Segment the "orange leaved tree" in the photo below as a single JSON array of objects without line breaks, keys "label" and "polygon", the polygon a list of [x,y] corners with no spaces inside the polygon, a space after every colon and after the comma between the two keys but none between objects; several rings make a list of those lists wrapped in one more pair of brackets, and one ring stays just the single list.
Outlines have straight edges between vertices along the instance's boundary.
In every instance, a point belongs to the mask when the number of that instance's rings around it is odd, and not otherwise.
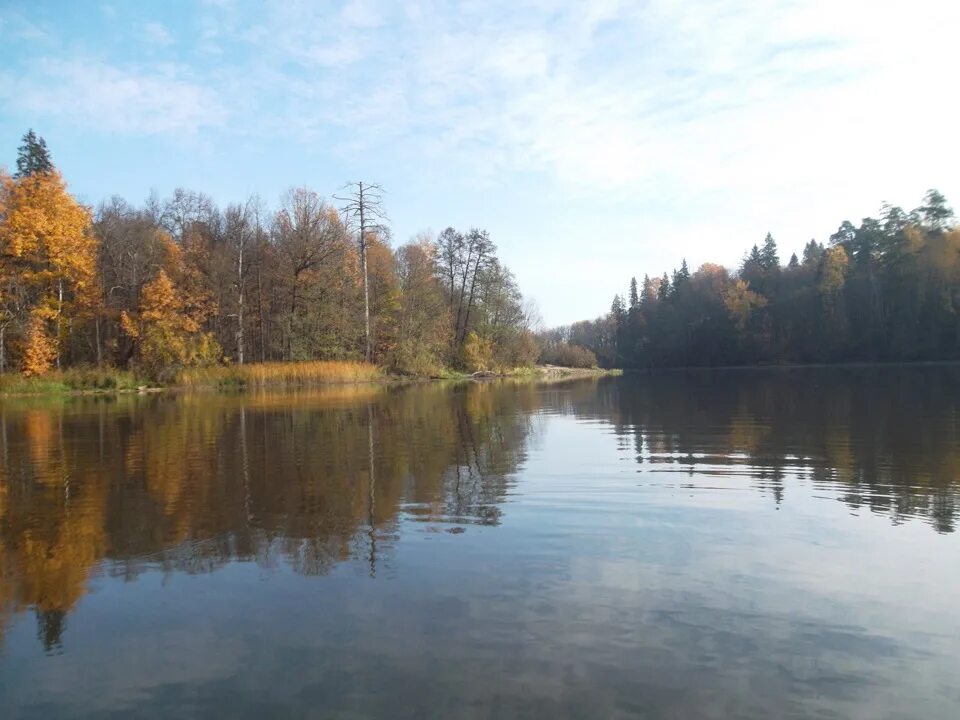
[{"label": "orange leaved tree", "polygon": [[[205,303],[198,302],[184,286],[175,284],[166,269],[160,269],[155,277],[141,289],[137,314],[121,313],[122,330],[135,341],[139,365],[156,379],[173,380],[182,368],[213,363],[220,359],[222,350],[210,332],[203,332],[203,323],[208,313]],[[171,244],[170,249],[171,260],[175,265],[180,259],[179,248]]]},{"label": "orange leaved tree", "polygon": [[[88,317],[97,300],[96,263],[96,241],[92,232],[91,211],[71,197],[61,175],[55,169],[2,180],[2,221],[0,225],[0,292],[2,296],[1,323],[7,320],[19,328],[23,342],[21,365],[25,374],[35,375],[45,372],[55,363],[59,367],[65,341],[74,325]],[[0,334],[0,364],[5,364],[5,338]]]}]

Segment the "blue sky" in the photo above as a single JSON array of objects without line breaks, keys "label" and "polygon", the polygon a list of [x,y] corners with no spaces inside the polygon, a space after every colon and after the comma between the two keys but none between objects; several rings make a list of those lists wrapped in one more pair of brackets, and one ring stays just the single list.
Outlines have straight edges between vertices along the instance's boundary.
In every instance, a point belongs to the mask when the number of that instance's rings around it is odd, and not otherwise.
[{"label": "blue sky", "polygon": [[954,1],[868,2],[857,0],[648,0],[588,0],[565,4],[546,0],[388,1],[24,2],[0,0],[0,161],[12,167],[20,135],[30,126],[43,135],[76,194],[92,205],[115,193],[134,201],[181,186],[204,191],[222,204],[257,193],[273,206],[285,188],[304,184],[329,197],[350,179],[382,184],[396,242],[422,231],[486,226],[526,293],[537,301],[547,325],[599,315],[633,275],[662,274],[686,257],[692,268],[707,260],[735,266],[746,248],[772,231],[785,259],[812,237],[825,240],[841,221],[875,213],[883,200],[913,208],[930,186],[960,204],[960,144],[956,139],[955,46],[960,10]]}]

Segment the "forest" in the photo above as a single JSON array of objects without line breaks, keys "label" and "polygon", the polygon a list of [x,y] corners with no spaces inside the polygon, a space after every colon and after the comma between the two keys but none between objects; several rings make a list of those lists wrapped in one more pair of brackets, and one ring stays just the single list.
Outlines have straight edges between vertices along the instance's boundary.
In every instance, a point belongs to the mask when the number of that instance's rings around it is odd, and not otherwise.
[{"label": "forest", "polygon": [[152,195],[141,207],[114,196],[93,210],[73,198],[43,139],[31,131],[24,135],[14,174],[0,173],[0,371],[35,376],[76,366],[128,369],[157,380],[173,381],[184,368],[271,361],[365,360],[400,374],[432,375],[451,367],[469,371],[510,369],[534,364],[540,351],[531,328],[536,318],[486,230],[447,228],[435,238],[425,234],[393,248],[379,186],[352,182],[330,201],[308,188],[291,188],[274,211],[256,196],[220,209],[205,194],[178,188],[165,200]]},{"label": "forest", "polygon": [[691,273],[685,261],[670,274],[630,280],[628,292],[615,295],[610,311],[604,316],[547,331],[540,336],[545,355],[561,355],[579,347],[594,353],[602,366],[631,368],[806,363],[935,361],[960,359],[960,228],[954,227],[954,215],[941,192],[928,190],[922,205],[910,212],[885,203],[877,218],[866,217],[857,225],[845,220],[825,243],[810,239],[799,257],[794,252],[784,265],[775,239],[768,233],[762,245],[753,245],[734,273],[719,264],[705,263]]},{"label": "forest", "polygon": [[178,188],[165,200],[153,195],[138,207],[116,196],[91,209],[72,197],[45,144],[32,130],[24,135],[14,174],[0,173],[0,372],[36,376],[73,367],[117,368],[160,381],[176,381],[188,369],[280,361],[368,361],[392,373],[431,376],[454,370],[502,372],[540,362],[577,367],[656,367],[848,362],[960,360],[960,233],[944,195],[932,189],[912,212],[885,203],[877,217],[845,222],[825,241],[812,240],[784,264],[772,234],[748,251],[737,270],[708,262],[691,272],[685,260],[671,273],[630,279],[628,292],[615,295],[610,311],[598,318],[535,333],[539,319],[485,229],[446,229],[435,236],[424,233],[394,248],[379,186],[352,182],[328,201],[309,188],[291,188],[272,211],[258,196],[220,208],[205,194]]}]

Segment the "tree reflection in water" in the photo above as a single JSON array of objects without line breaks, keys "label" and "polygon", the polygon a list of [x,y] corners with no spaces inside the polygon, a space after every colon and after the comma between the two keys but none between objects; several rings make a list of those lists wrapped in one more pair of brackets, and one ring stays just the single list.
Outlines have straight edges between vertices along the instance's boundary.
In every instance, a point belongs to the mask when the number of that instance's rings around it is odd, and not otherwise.
[{"label": "tree reflection in water", "polygon": [[70,615],[99,571],[130,580],[147,571],[209,573],[233,561],[286,566],[303,575],[323,575],[342,562],[357,561],[372,578],[390,562],[390,554],[406,523],[453,531],[467,524],[497,525],[502,521],[505,499],[518,479],[532,432],[551,413],[604,422],[635,448],[639,469],[680,474],[693,484],[708,478],[744,478],[779,503],[790,501],[790,482],[801,479],[830,489],[849,506],[887,514],[897,523],[918,516],[944,534],[955,529],[956,497],[953,483],[960,469],[959,370],[957,368],[678,372],[547,385],[504,383],[399,387],[355,386],[290,394],[129,396],[7,402],[0,413],[0,639],[13,614],[33,610],[43,648],[57,653]]}]

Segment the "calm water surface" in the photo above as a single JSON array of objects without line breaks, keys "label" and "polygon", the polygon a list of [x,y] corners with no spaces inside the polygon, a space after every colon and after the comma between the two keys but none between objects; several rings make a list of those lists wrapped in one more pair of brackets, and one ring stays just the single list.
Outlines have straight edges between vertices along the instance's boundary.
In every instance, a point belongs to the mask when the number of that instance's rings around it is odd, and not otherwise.
[{"label": "calm water surface", "polygon": [[549,384],[430,385],[406,388],[355,387],[285,395],[199,395],[8,401],[0,410],[0,717],[5,718],[759,718],[960,718],[960,545],[957,516],[960,469],[960,369],[929,367],[697,372]]}]

